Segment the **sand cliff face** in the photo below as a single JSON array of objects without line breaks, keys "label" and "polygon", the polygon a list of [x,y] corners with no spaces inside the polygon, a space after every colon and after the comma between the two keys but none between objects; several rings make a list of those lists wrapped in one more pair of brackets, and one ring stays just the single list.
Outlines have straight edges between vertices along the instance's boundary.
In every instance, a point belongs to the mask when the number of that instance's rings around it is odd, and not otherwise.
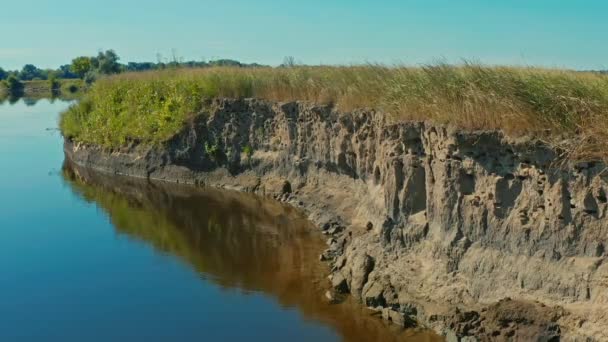
[{"label": "sand cliff face", "polygon": [[66,157],[79,165],[133,176],[231,188],[273,196],[303,209],[328,237],[328,248],[321,257],[333,265],[332,283],[337,292],[348,292],[368,306],[378,308],[385,318],[402,325],[424,324],[451,337],[473,336],[482,340],[590,339],[608,340],[608,274],[605,249],[608,242],[608,171],[602,163],[563,164],[554,150],[533,140],[511,140],[496,132],[467,132],[423,123],[388,124],[384,115],[369,110],[340,115],[329,107],[298,103],[279,104],[255,100],[218,100],[208,104],[209,109],[197,116],[167,145],[152,148],[135,145],[115,152],[67,141],[65,147]]}]

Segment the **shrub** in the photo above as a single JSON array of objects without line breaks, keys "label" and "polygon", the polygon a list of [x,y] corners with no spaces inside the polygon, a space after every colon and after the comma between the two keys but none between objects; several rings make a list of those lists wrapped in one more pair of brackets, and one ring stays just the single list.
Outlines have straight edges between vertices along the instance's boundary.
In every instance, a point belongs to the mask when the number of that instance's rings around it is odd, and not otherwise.
[{"label": "shrub", "polygon": [[247,145],[243,147],[243,153],[248,157],[246,158],[251,159],[253,155],[254,151],[252,147],[249,145]]},{"label": "shrub", "polygon": [[205,145],[205,149],[206,153],[211,159],[217,163],[219,163],[221,159],[222,153],[221,149],[218,142],[217,142],[213,144],[207,143]]},{"label": "shrub", "polygon": [[60,89],[61,84],[59,80],[55,77],[50,77],[48,81],[49,82],[49,86],[52,92],[58,92]]},{"label": "shrub", "polygon": [[94,71],[88,71],[83,77],[85,84],[90,85],[96,81],[98,77],[98,73]]},{"label": "shrub", "polygon": [[11,75],[5,80],[5,84],[8,92],[12,95],[20,95],[23,91],[23,84],[16,76],[12,75]]}]

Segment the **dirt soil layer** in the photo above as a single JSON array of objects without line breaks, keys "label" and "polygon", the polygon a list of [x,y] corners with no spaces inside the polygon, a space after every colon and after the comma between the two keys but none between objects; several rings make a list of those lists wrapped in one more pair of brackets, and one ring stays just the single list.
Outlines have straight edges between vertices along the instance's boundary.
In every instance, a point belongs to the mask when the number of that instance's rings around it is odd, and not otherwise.
[{"label": "dirt soil layer", "polygon": [[397,325],[424,325],[455,341],[541,340],[608,341],[608,266],[605,249],[608,242],[608,173],[604,164],[595,162],[561,163],[558,152],[540,142],[529,139],[511,139],[495,131],[471,132],[425,123],[389,123],[384,114],[371,111],[339,113],[329,107],[297,102],[279,103],[251,99],[241,100],[222,99],[209,102],[206,111],[195,116],[172,140],[161,146],[150,147],[135,144],[116,151],[65,140],[65,156],[77,165],[111,173],[204,186],[229,188],[270,196],[302,209],[327,237],[328,249],[319,257],[332,265],[331,283],[336,293],[349,293]]}]

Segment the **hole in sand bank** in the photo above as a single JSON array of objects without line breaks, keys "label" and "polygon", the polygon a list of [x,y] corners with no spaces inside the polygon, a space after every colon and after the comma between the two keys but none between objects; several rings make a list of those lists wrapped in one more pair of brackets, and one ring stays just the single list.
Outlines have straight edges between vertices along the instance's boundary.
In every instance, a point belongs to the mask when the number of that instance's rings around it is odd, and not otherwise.
[{"label": "hole in sand bank", "polygon": [[598,201],[602,203],[606,203],[608,200],[605,192],[603,191],[605,190],[600,190],[598,195],[597,197]]},{"label": "hole in sand bank", "polygon": [[376,166],[374,172],[374,183],[375,185],[379,185],[380,184],[381,176],[380,170],[378,166]]},{"label": "hole in sand bank", "polygon": [[465,195],[469,195],[475,192],[475,178],[474,176],[470,174],[462,173],[460,176],[460,192]]}]

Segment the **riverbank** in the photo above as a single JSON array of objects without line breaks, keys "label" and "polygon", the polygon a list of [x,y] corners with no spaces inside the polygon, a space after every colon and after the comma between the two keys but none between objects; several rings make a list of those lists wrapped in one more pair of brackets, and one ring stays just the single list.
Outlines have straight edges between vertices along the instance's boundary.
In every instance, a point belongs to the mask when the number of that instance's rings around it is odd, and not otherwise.
[{"label": "riverbank", "polygon": [[6,99],[23,97],[30,98],[51,98],[55,97],[72,98],[79,96],[84,86],[84,81],[77,79],[60,79],[62,80],[57,80],[58,84],[57,88],[53,89],[52,90],[50,81],[46,80],[26,81],[21,82],[24,87],[15,94],[11,94],[1,82],[0,85],[0,102]]},{"label": "riverbank", "polygon": [[200,113],[193,115],[179,131],[164,143],[151,145],[133,140],[121,147],[106,147],[78,141],[77,135],[66,134],[65,156],[77,165],[115,174],[247,191],[277,198],[303,210],[328,238],[328,249],[319,257],[331,263],[334,292],[346,292],[380,312],[384,318],[402,326],[425,325],[448,337],[475,337],[482,340],[548,338],[585,338],[606,339],[607,300],[606,231],[606,183],[603,163],[563,163],[562,152],[539,140],[509,138],[497,131],[466,132],[453,126],[419,122],[395,123],[382,113],[370,110],[341,112],[329,105],[320,106],[302,102],[279,103],[259,100],[217,100],[208,102]]}]

